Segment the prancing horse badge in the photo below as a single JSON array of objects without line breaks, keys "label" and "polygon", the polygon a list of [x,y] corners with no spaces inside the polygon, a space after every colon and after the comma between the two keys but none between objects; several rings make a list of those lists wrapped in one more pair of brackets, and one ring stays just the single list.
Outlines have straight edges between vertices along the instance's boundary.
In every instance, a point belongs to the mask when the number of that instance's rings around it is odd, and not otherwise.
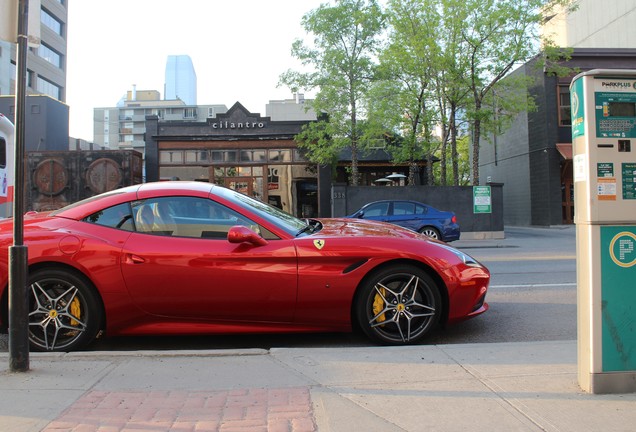
[{"label": "prancing horse badge", "polygon": [[325,241],[321,239],[318,239],[313,241],[315,247],[320,250],[321,249],[324,247],[325,243]]}]

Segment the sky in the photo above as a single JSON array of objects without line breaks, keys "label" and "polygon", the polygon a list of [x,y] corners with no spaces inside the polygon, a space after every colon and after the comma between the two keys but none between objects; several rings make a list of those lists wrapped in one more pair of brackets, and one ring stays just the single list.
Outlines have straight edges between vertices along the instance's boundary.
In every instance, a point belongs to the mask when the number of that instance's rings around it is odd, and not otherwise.
[{"label": "sky", "polygon": [[223,104],[229,108],[238,100],[249,112],[265,114],[265,105],[271,100],[290,99],[293,93],[287,88],[277,86],[281,74],[289,69],[300,70],[302,65],[290,55],[293,40],[307,37],[301,25],[302,16],[328,1],[322,0],[73,0],[68,3],[67,88],[67,103],[70,108],[70,133],[72,137],[93,141],[93,108],[113,107],[135,85],[137,90],[158,90],[163,98],[166,60],[169,55],[190,55],[197,77],[197,101],[198,105]]}]

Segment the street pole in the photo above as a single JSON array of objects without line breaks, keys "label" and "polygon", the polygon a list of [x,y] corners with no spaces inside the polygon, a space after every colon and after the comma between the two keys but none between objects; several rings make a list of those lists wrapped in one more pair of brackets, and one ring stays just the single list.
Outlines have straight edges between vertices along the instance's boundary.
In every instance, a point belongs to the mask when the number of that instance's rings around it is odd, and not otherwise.
[{"label": "street pole", "polygon": [[25,165],[24,160],[25,150],[25,116],[28,38],[28,0],[19,0],[16,71],[15,124],[15,150],[13,224],[13,246],[9,248],[9,366],[11,371],[24,372],[29,370],[28,310],[27,270],[28,254],[27,248],[24,244],[23,218],[24,214],[24,179]]}]

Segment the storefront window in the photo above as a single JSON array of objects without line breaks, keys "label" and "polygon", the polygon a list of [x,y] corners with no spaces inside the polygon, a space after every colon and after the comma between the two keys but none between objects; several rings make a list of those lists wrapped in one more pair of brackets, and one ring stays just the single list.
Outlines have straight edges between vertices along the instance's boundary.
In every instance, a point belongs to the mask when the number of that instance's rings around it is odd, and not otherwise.
[{"label": "storefront window", "polygon": [[210,161],[213,163],[224,163],[237,162],[237,150],[212,150],[210,153]]},{"label": "storefront window", "polygon": [[236,175],[240,177],[252,176],[251,175],[251,167],[237,167],[235,168],[236,172]]},{"label": "storefront window", "polygon": [[209,163],[209,155],[207,150],[189,150],[185,152],[185,163]]},{"label": "storefront window", "polygon": [[294,149],[293,152],[294,161],[299,162],[307,162],[307,160],[304,156],[302,151],[298,149]]},{"label": "storefront window", "polygon": [[261,200],[262,200],[264,195],[263,184],[263,178],[261,177],[254,177],[253,190],[253,194],[254,198]]},{"label": "storefront window", "polygon": [[265,162],[265,150],[241,150],[240,159],[241,162],[253,162],[257,163],[261,162]]},{"label": "storefront window", "polygon": [[171,150],[169,151],[160,151],[160,163],[165,164],[177,164],[183,163],[183,151],[178,151]]},{"label": "storefront window", "polygon": [[221,167],[217,167],[213,169],[213,174],[214,182],[218,184],[223,184],[225,175],[225,169]]},{"label": "storefront window", "polygon": [[285,150],[269,150],[269,160],[272,162],[291,162],[291,152],[290,148]]}]

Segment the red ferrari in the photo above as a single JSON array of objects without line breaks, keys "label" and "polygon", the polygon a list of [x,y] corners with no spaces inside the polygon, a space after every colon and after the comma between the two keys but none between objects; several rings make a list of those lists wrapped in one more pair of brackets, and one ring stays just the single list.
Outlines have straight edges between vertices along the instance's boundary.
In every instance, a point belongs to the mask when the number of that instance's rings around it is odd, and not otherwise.
[{"label": "red ferrari", "polygon": [[[377,343],[399,345],[419,342],[438,324],[452,323],[481,314],[488,309],[485,297],[490,277],[489,271],[465,253],[412,231],[387,223],[350,219],[299,219],[238,192],[208,183],[176,181],[141,184],[108,192],[49,213],[26,213],[24,220],[24,237],[28,250],[29,341],[34,351],[68,351],[80,349],[100,335],[161,335],[344,331],[359,329]],[[1,323],[5,331],[8,321],[8,249],[12,243],[12,219],[0,221],[0,255]]]}]

